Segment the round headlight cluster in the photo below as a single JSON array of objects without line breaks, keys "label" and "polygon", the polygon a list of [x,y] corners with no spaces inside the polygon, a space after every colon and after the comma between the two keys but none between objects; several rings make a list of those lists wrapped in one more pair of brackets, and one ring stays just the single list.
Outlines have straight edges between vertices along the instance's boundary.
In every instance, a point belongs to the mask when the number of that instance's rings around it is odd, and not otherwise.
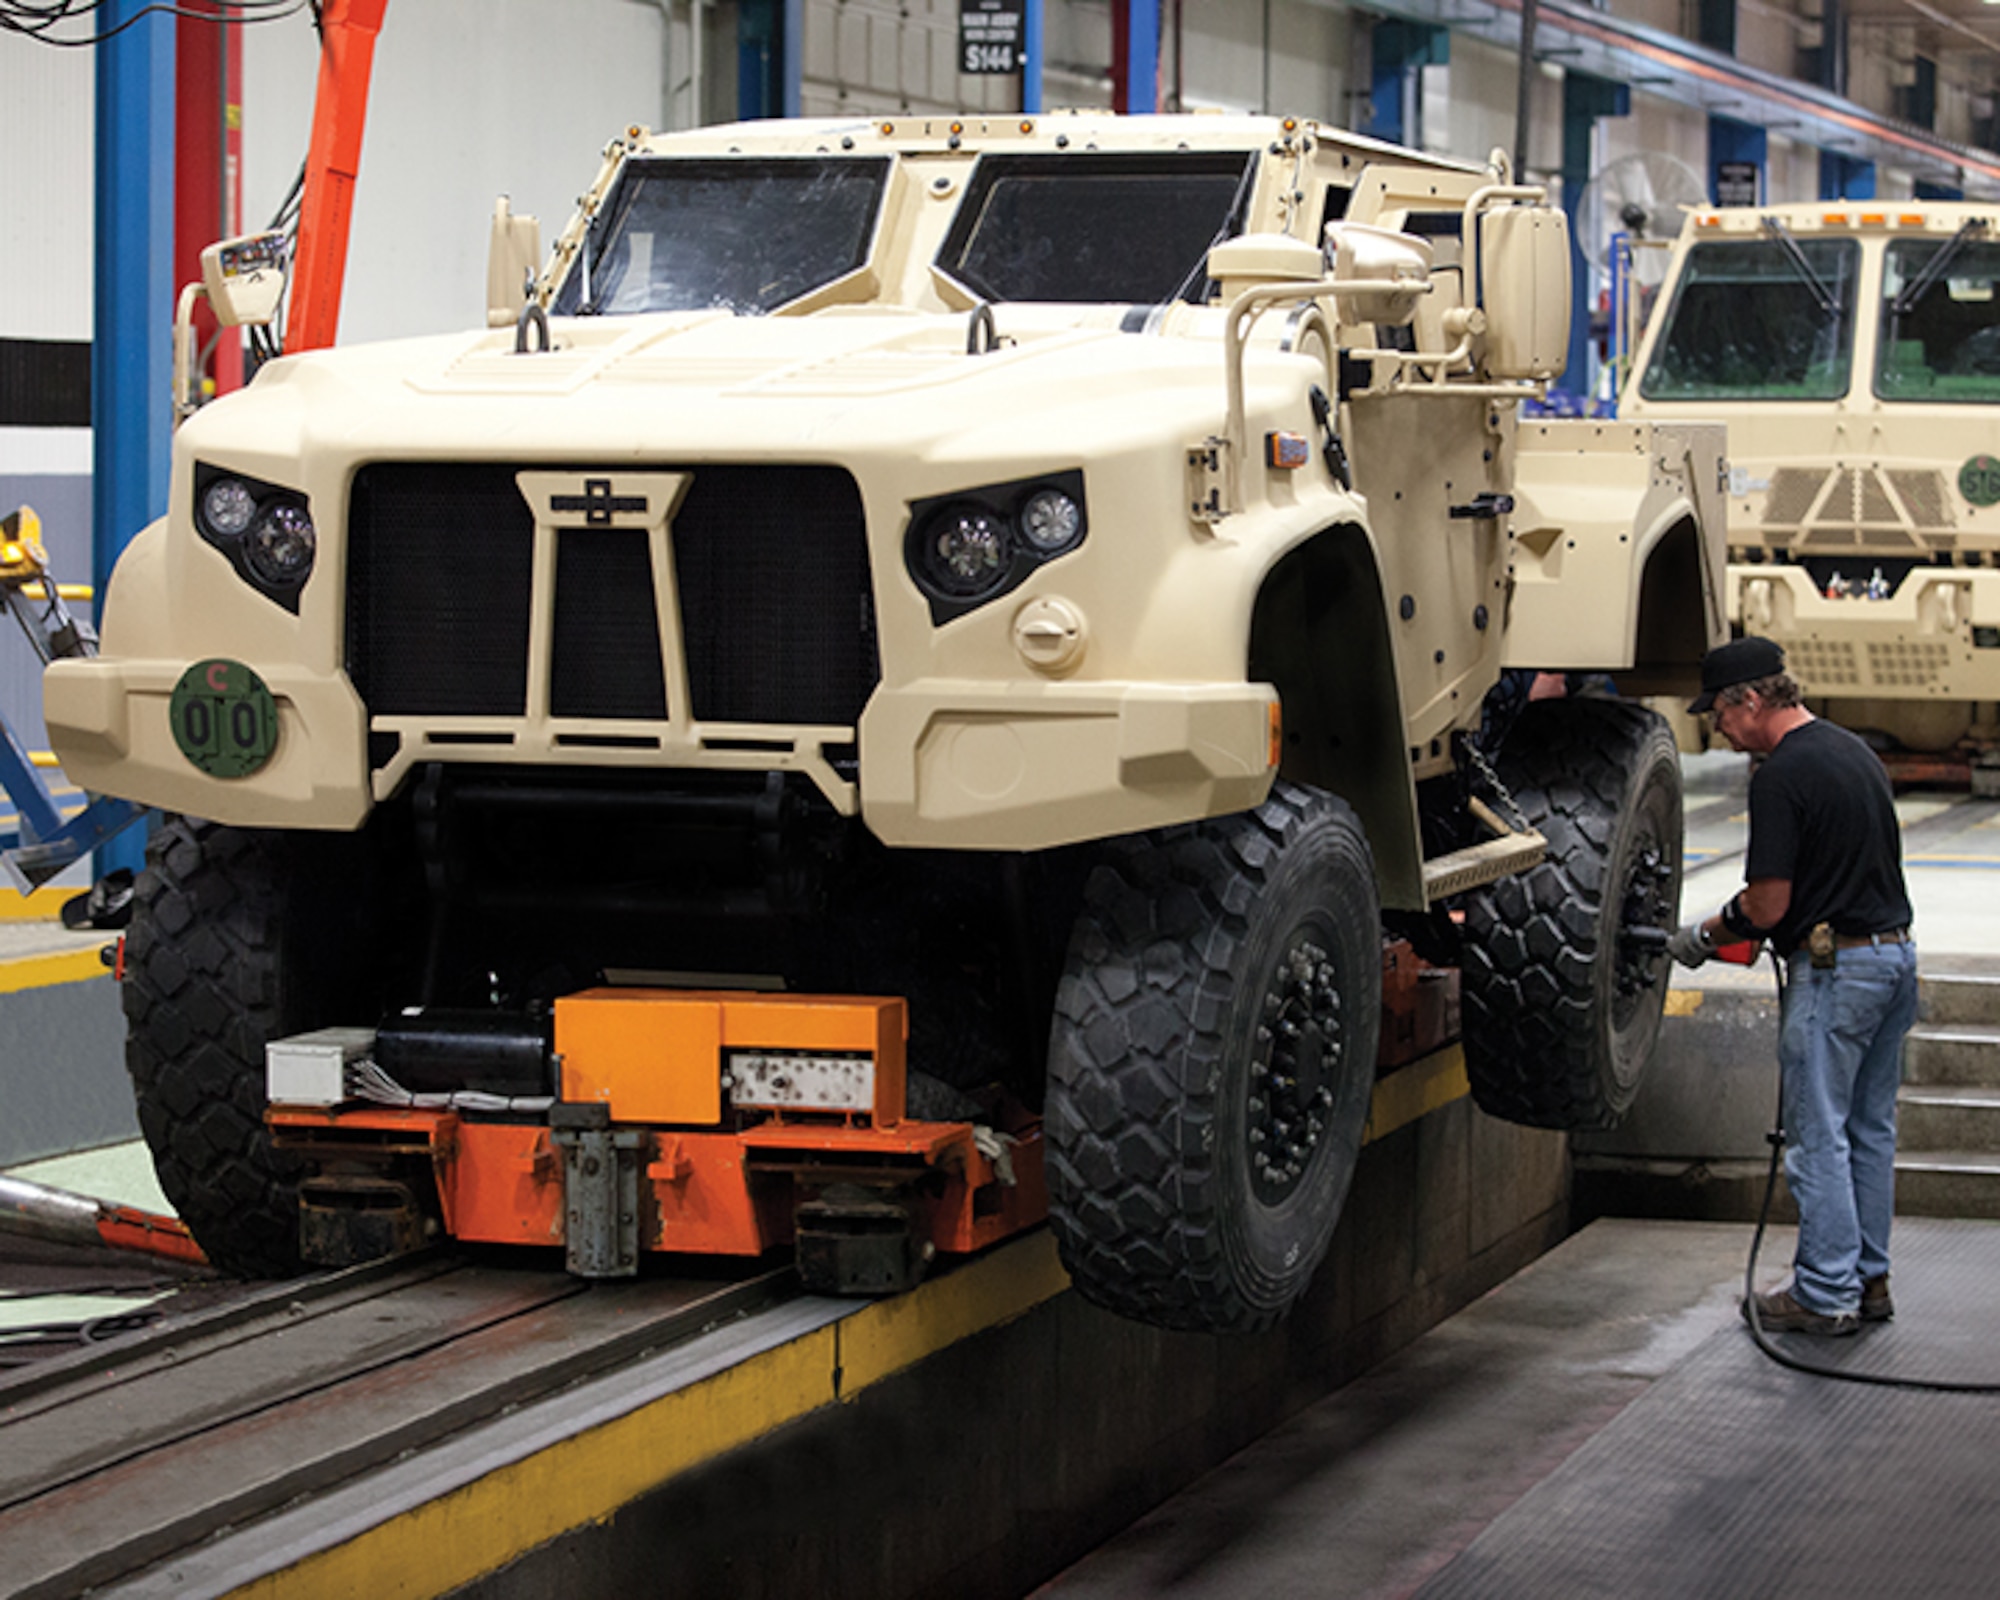
[{"label": "round headlight cluster", "polygon": [[1080,543],[1085,529],[1082,505],[1067,489],[1044,483],[984,492],[983,500],[957,499],[919,513],[910,541],[911,568],[921,588],[954,611],[984,602],[1016,586],[1036,564],[1066,553]]},{"label": "round headlight cluster", "polygon": [[296,491],[245,477],[204,468],[200,472],[196,497],[196,525],[205,540],[226,554],[240,575],[288,608],[296,611],[298,592],[312,572],[316,554],[316,533],[305,497]]}]

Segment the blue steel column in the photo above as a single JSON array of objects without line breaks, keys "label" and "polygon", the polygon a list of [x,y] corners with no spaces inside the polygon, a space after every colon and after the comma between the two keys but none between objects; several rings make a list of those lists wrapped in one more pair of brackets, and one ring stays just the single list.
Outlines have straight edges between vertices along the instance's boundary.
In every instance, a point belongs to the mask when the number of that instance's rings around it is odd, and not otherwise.
[{"label": "blue steel column", "polygon": [[781,92],[782,116],[795,119],[802,114],[802,95],[804,23],[803,18],[804,0],[783,0],[781,51]]},{"label": "blue steel column", "polygon": [[1819,163],[1819,198],[1825,200],[1869,200],[1876,198],[1876,178],[1874,162],[1849,156],[1837,151],[1821,149]]},{"label": "blue steel column", "polygon": [[1043,108],[1043,0],[1025,0],[1023,28],[1023,43],[1021,109],[1024,114],[1040,114]]},{"label": "blue steel column", "polygon": [[[171,433],[171,331],[173,307],[175,17],[162,11],[140,17],[122,32],[95,46],[95,221],[92,367],[93,489],[93,572],[101,627],[110,569],[132,537],[167,508]],[[143,865],[143,841],[131,833],[98,852],[97,871]],[[143,12],[147,0],[111,0],[95,16],[106,32]],[[145,595],[122,595],[122,606],[146,605]]]},{"label": "blue steel column", "polygon": [[1586,411],[1592,394],[1592,375],[1589,369],[1592,270],[1585,256],[1577,212],[1582,192],[1592,174],[1595,123],[1599,117],[1629,115],[1630,87],[1579,72],[1567,72],[1563,81],[1562,197],[1570,228],[1572,281],[1572,318],[1566,368],[1561,389],[1577,397]]},{"label": "blue steel column", "polygon": [[1159,75],[1159,0],[1129,0],[1127,111],[1131,114],[1149,114],[1157,111],[1157,90]]},{"label": "blue steel column", "polygon": [[1712,113],[1708,120],[1709,146],[1709,182],[1711,195],[1720,201],[1716,186],[1722,162],[1750,163],[1757,168],[1758,203],[1764,202],[1767,196],[1768,133],[1764,127]]}]

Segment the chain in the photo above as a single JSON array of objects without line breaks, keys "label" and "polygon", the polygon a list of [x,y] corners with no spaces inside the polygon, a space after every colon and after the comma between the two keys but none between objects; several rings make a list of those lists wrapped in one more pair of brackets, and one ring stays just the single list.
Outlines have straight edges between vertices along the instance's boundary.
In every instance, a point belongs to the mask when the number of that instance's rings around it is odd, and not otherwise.
[{"label": "chain", "polygon": [[1487,758],[1476,740],[1468,737],[1460,741],[1476,774],[1489,788],[1506,812],[1510,813],[1514,823],[1521,831],[1532,832],[1533,828],[1518,802]]}]

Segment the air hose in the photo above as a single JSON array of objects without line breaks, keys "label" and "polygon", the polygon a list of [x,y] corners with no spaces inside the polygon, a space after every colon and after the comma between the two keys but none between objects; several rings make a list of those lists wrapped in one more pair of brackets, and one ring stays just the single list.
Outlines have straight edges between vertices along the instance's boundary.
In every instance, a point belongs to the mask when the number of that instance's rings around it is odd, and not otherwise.
[{"label": "air hose", "polygon": [[[1755,1283],[1758,1259],[1770,1215],[1785,1138],[1783,1126],[1783,1065],[1780,1057],[1779,1114],[1766,1138],[1772,1147],[1767,1179],[1745,1270],[1744,1285],[1744,1310],[1753,1340],[1765,1355],[1784,1367],[1818,1377],[1878,1387],[1961,1394],[2000,1394],[2000,1383],[1915,1378],[1828,1366],[1807,1361],[1780,1348],[1761,1325]],[[1781,1018],[1786,1000],[1787,972],[1783,959],[1774,951],[1768,951],[1775,972]]]}]

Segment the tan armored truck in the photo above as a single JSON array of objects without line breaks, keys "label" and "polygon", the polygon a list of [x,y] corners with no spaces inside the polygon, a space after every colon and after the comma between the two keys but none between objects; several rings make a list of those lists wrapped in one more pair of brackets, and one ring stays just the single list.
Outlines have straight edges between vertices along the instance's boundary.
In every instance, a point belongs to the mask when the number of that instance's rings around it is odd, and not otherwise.
[{"label": "tan armored truck", "polygon": [[[178,432],[169,516],[141,533],[115,572],[99,657],[48,672],[47,722],[72,780],[164,808],[126,947],[130,1069],[165,1186],[215,1260],[244,1272],[283,1272],[343,1230],[389,1247],[426,1231],[565,1245],[574,1269],[615,1276],[647,1249],[754,1250],[788,1240],[836,1287],[894,1286],[915,1252],[976,1246],[1040,1178],[1069,1273],[1098,1302],[1173,1327],[1257,1328],[1292,1305],[1327,1247],[1361,1141],[1376,1067],[1384,923],[1463,966],[1466,1064],[1481,1104],[1518,1121],[1580,1127],[1617,1116],[1652,1051],[1680,876],[1679,772],[1664,724],[1629,698],[1488,699],[1533,669],[1613,673],[1626,694],[1682,688],[1722,628],[1719,431],[1695,425],[1523,423],[1567,341],[1564,218],[1507,177],[1294,120],[1062,116],[751,124],[621,139],[520,302],[521,219],[500,218],[489,329],[278,360]],[[844,997],[867,997],[866,1035],[800,1041]]]},{"label": "tan armored truck", "polygon": [[2000,695],[2000,432],[2000,208],[1964,203],[1864,201],[1694,212],[1683,229],[1619,408],[1633,419],[1710,418],[1726,422],[1730,444],[1728,614],[1740,629],[1777,639],[1815,706],[1850,727],[1877,731],[1913,751],[1940,752],[1968,742],[1986,755],[1973,780],[2000,788],[1994,703]]}]

